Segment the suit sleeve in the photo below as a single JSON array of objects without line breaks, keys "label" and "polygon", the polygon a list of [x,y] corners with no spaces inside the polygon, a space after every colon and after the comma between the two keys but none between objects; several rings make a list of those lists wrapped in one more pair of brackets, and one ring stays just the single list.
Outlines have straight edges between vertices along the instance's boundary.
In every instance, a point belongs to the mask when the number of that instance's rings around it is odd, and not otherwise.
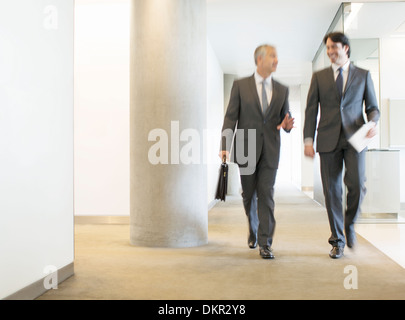
[{"label": "suit sleeve", "polygon": [[230,151],[231,148],[235,130],[238,120],[239,116],[240,104],[240,99],[239,86],[237,81],[235,81],[232,88],[229,102],[228,107],[226,112],[222,129],[221,150],[224,151]]},{"label": "suit sleeve", "polygon": [[365,112],[367,116],[368,121],[372,121],[376,122],[379,120],[380,116],[380,112],[378,108],[378,104],[375,93],[374,86],[371,76],[370,72],[367,72],[366,84],[365,89],[364,97],[365,107]]},{"label": "suit sleeve", "polygon": [[305,118],[303,134],[304,140],[310,138],[314,140],[317,122],[319,98],[318,82],[316,72],[312,77],[307,99],[307,104],[305,112]]},{"label": "suit sleeve", "polygon": [[[278,123],[281,123],[284,119],[287,114],[290,116],[288,117],[292,117],[289,106],[289,90],[290,89],[286,88],[286,92],[284,102],[282,109],[280,122]],[[285,130],[285,132],[291,132],[291,128],[290,130]]]}]

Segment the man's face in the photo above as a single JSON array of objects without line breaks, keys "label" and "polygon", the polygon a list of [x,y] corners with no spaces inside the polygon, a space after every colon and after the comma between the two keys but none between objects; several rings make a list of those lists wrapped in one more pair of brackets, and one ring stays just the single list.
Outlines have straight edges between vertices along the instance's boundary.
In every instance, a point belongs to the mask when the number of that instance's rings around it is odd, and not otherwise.
[{"label": "man's face", "polygon": [[259,57],[258,66],[264,73],[269,75],[274,72],[276,71],[278,63],[278,59],[276,50],[272,48],[267,48],[267,51],[265,56],[263,57]]},{"label": "man's face", "polygon": [[331,62],[336,64],[340,66],[344,65],[347,62],[348,58],[348,51],[349,47],[346,45],[343,46],[342,43],[338,42],[334,42],[329,38],[328,37],[326,44],[326,48],[328,57],[330,58]]}]

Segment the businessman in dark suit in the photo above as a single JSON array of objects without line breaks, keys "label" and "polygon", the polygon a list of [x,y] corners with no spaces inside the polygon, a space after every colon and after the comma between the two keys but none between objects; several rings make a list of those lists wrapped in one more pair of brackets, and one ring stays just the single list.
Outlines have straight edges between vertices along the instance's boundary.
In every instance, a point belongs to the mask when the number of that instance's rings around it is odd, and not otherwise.
[{"label": "businessman in dark suit", "polygon": [[[304,131],[305,155],[309,157],[314,157],[315,153],[313,145],[316,128],[317,132],[316,148],[320,155],[321,175],[325,200],[331,231],[329,242],[333,247],[329,254],[330,258],[339,258],[343,256],[345,244],[350,248],[354,246],[356,239],[354,224],[366,191],[365,186],[365,150],[359,153],[349,144],[348,140],[365,122],[363,111],[366,115],[367,121],[372,122],[375,126],[367,133],[370,138],[376,135],[376,124],[380,116],[373,84],[369,71],[357,67],[350,63],[350,44],[348,39],[343,33],[337,32],[326,35],[324,39],[328,56],[331,60],[332,66],[313,74],[308,96],[305,117]],[[345,167],[344,181],[348,191],[347,195],[346,208],[342,208],[342,178],[343,162]],[[317,126],[318,106],[320,111],[320,120]]]},{"label": "businessman in dark suit", "polygon": [[276,71],[278,62],[276,49],[269,45],[261,45],[255,51],[255,61],[257,68],[254,75],[234,82],[222,130],[222,137],[220,157],[226,156],[229,160],[229,153],[233,141],[234,160],[239,166],[241,178],[243,204],[249,223],[249,231],[248,244],[250,248],[255,248],[259,244],[260,256],[265,259],[270,259],[274,258],[271,248],[275,226],[274,209],[274,188],[280,153],[280,128],[288,132],[293,128],[294,120],[289,114],[288,88],[273,79],[272,74]]}]

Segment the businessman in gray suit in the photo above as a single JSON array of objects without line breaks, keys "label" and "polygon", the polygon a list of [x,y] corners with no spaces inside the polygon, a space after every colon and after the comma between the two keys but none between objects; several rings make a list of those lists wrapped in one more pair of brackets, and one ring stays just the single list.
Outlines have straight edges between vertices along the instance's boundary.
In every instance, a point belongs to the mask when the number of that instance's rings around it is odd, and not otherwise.
[{"label": "businessman in gray suit", "polygon": [[249,223],[249,229],[248,244],[250,248],[255,248],[258,242],[260,256],[265,259],[273,259],[272,245],[275,226],[274,209],[274,188],[280,153],[280,131],[282,127],[287,133],[293,128],[294,120],[289,114],[288,88],[273,79],[272,74],[276,71],[278,62],[276,48],[269,45],[262,45],[257,48],[254,55],[257,68],[253,76],[234,81],[229,103],[223,125],[220,157],[229,159],[229,153],[233,141],[234,160],[239,165],[241,179],[243,204]]},{"label": "businessman in gray suit", "polygon": [[[327,54],[331,61],[332,66],[313,74],[308,96],[305,117],[304,132],[305,156],[314,157],[315,153],[313,144],[316,130],[317,134],[316,148],[320,156],[321,175],[326,206],[331,232],[329,243],[333,246],[329,256],[334,259],[342,257],[345,245],[351,248],[356,244],[356,238],[354,224],[366,191],[365,186],[365,150],[359,153],[348,143],[348,139],[365,123],[363,112],[364,111],[368,122],[372,122],[375,126],[367,133],[370,138],[377,134],[376,125],[380,115],[373,84],[369,71],[357,67],[350,63],[350,45],[349,40],[343,33],[335,32],[325,36],[324,41],[326,45]],[[346,208],[342,208],[342,178],[343,162],[345,166],[344,182],[348,191],[347,195]],[[318,106],[320,111],[319,123],[317,126]]]}]

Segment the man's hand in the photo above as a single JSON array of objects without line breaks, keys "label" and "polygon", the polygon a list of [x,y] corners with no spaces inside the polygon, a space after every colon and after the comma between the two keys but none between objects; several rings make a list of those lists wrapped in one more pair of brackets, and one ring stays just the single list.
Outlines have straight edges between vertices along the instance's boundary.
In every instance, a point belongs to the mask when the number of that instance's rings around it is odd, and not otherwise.
[{"label": "man's hand", "polygon": [[315,151],[313,147],[313,145],[305,145],[305,147],[304,152],[305,156],[312,158],[316,157],[315,156]]},{"label": "man's hand", "polygon": [[372,121],[371,121],[374,125],[368,132],[367,136],[365,137],[370,138],[371,138],[375,136],[375,134],[376,136],[378,132],[376,123]]},{"label": "man's hand", "polygon": [[279,131],[282,127],[285,131],[290,131],[293,127],[294,129],[294,118],[291,118],[289,114],[286,114],[286,115],[281,124],[278,125],[277,128]]},{"label": "man's hand", "polygon": [[219,156],[221,159],[222,162],[225,155],[227,161],[228,161],[230,160],[229,155],[229,151],[220,151]]}]

